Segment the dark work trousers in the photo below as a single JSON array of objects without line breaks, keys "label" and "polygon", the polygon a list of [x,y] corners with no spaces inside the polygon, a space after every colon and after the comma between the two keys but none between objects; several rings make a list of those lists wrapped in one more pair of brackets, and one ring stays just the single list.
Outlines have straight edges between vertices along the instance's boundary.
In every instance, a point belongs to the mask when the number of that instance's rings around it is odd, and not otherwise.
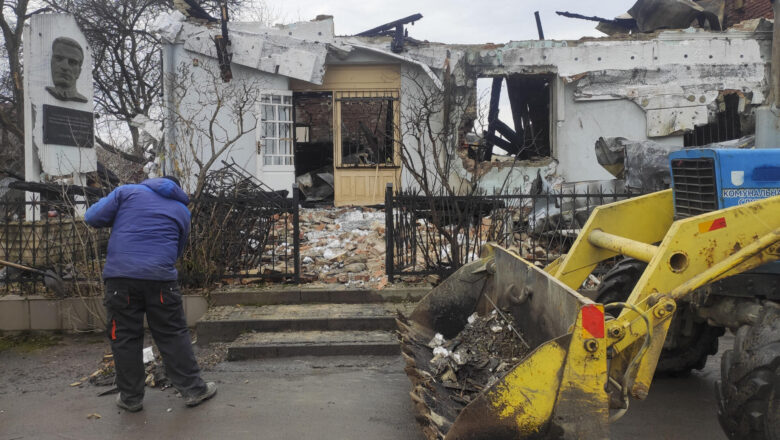
[{"label": "dark work trousers", "polygon": [[117,278],[105,279],[106,293],[104,303],[107,310],[107,335],[110,340],[116,368],[116,383],[124,402],[128,404],[140,403],[143,399],[146,374],[142,355],[144,335],[143,320],[145,312],[150,330],[158,349],[162,356],[167,376],[172,383],[184,397],[199,395],[205,392],[206,386],[200,375],[200,370],[193,352],[184,314],[181,295],[176,281],[158,281]]}]

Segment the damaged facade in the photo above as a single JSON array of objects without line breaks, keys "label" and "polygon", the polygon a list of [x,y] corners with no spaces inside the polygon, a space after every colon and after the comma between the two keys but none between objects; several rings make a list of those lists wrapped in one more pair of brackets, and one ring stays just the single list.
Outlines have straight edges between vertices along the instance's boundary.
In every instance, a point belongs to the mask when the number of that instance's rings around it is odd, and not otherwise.
[{"label": "damaged facade", "polygon": [[[539,174],[549,184],[614,179],[598,162],[594,146],[599,138],[621,137],[637,141],[649,140],[679,147],[739,138],[754,131],[753,109],[766,101],[772,26],[763,19],[746,22],[725,31],[691,29],[565,41],[543,40],[477,45],[451,45],[400,39],[389,30],[385,36],[335,36],[332,17],[321,17],[314,21],[270,28],[251,23],[229,23],[233,80],[215,88],[239,87],[248,80],[258,84],[258,99],[251,109],[243,108],[241,125],[257,127],[242,135],[234,113],[219,113],[217,138],[240,134],[220,158],[240,164],[272,188],[289,190],[296,181],[306,196],[315,201],[332,197],[336,205],[364,205],[382,203],[387,182],[406,189],[418,184],[402,164],[401,151],[405,146],[429,142],[409,131],[409,115],[427,92],[449,94],[465,105],[447,114],[430,114],[431,126],[439,128],[452,124],[446,148],[457,153],[446,168],[448,181],[474,181],[475,172],[483,190],[528,191]],[[215,151],[208,141],[215,131],[203,129],[216,104],[176,93],[177,81],[191,81],[183,88],[209,94],[206,70],[218,64],[213,37],[220,34],[219,27],[185,21],[183,17],[169,16],[161,20],[169,122],[163,167],[184,169],[194,153],[202,161]],[[488,106],[488,128],[472,133],[477,114],[477,80],[491,78],[495,91],[505,85],[512,112],[499,115],[496,103]],[[203,145],[200,149],[186,150],[186,144]]]}]

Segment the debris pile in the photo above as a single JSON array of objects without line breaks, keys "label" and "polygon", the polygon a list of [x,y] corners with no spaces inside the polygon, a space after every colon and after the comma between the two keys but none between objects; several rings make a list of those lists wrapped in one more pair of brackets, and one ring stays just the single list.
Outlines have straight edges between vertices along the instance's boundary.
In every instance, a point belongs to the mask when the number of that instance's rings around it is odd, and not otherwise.
[{"label": "debris pile", "polygon": [[468,318],[468,322],[462,331],[454,338],[447,341],[438,332],[428,345],[433,351],[433,357],[430,361],[433,376],[447,388],[456,392],[449,397],[458,403],[467,404],[484,389],[489,387],[520,362],[529,351],[515,327],[511,317],[500,315],[495,311],[485,316],[479,316],[475,313]]},{"label": "debris pile", "polygon": [[405,370],[412,383],[411,395],[423,433],[430,440],[442,440],[464,407],[475,401],[478,395],[501,379],[523,360],[530,351],[511,316],[507,316],[498,310],[481,316],[475,313],[468,317],[464,326],[457,335],[447,340],[440,334],[434,333],[427,327],[411,321],[399,313],[397,318],[402,351],[406,364]]},{"label": "debris pile", "polygon": [[[168,378],[160,355],[155,353],[151,346],[144,348],[144,359],[146,377],[145,382],[146,386],[163,390],[173,386]],[[87,381],[93,385],[103,387],[112,386],[108,389],[103,391],[98,395],[104,395],[117,392],[115,385],[116,376],[115,363],[112,354],[105,354],[102,359],[99,368],[87,377],[82,378],[79,382],[70,385],[75,387]],[[202,370],[208,371],[226,359],[227,345],[222,343],[212,343],[206,348],[197,348],[196,353],[197,361]]]},{"label": "debris pile", "polygon": [[301,242],[301,263],[303,280],[328,284],[344,284],[355,287],[368,287],[383,288],[387,283],[385,268],[385,216],[383,211],[369,208],[319,208],[317,209],[303,209],[301,213],[301,227],[303,238]]},{"label": "debris pile", "polygon": [[[172,386],[165,372],[165,369],[159,356],[155,357],[153,355],[151,360],[144,359],[146,376],[145,381],[147,387],[165,389]],[[101,362],[101,365],[98,369],[88,376],[89,383],[96,386],[110,386],[115,385],[116,377],[115,362],[112,354],[105,354]],[[116,391],[114,387],[111,389],[101,393],[101,395],[105,394],[109,394]]]}]

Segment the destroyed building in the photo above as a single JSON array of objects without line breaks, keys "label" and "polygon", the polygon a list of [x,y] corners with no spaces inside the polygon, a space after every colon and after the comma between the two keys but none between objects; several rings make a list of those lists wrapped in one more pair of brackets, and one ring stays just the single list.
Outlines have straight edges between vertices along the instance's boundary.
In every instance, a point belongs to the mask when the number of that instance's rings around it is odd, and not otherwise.
[{"label": "destroyed building", "polygon": [[[772,23],[762,19],[746,21],[721,32],[696,28],[625,34],[571,41],[544,40],[514,41],[503,44],[453,45],[418,41],[408,37],[403,25],[419,16],[355,36],[335,36],[332,16],[272,28],[253,23],[229,23],[232,80],[215,88],[244,87],[248,79],[260,84],[256,106],[241,109],[244,127],[257,123],[257,129],[237,137],[221,157],[252,171],[272,189],[289,189],[296,182],[315,199],[331,197],[337,206],[382,204],[387,182],[406,189],[417,184],[402,164],[401,150],[406,146],[428,142],[408,130],[410,114],[427,92],[447,94],[463,105],[457,110],[430,116],[432,128],[453,124],[446,142],[455,159],[445,168],[450,181],[471,180],[474,172],[480,176],[479,185],[488,192],[502,185],[509,191],[527,191],[538,174],[549,182],[612,181],[613,176],[597,162],[594,146],[600,137],[621,137],[638,141],[648,140],[683,147],[740,138],[755,131],[754,109],[767,98]],[[175,14],[162,18],[158,27],[164,42],[168,123],[165,167],[184,169],[194,153],[204,162],[213,151],[207,138],[215,133],[203,108],[216,108],[217,97],[208,102],[175,94],[176,88],[210,94],[207,68],[219,65],[214,38],[222,35],[219,26],[191,21]],[[477,84],[480,79],[492,81],[493,91],[486,129],[471,135],[477,115]],[[239,133],[237,115],[221,112],[212,126],[229,134]],[[497,99],[504,84],[511,107],[509,114],[497,114]],[[202,149],[186,150],[191,144],[202,144]]]}]

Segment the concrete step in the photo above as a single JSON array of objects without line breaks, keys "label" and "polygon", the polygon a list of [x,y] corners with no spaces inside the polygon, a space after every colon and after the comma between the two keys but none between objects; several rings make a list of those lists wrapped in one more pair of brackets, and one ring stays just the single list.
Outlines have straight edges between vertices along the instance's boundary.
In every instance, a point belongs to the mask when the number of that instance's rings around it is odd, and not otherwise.
[{"label": "concrete step", "polygon": [[253,359],[303,356],[382,355],[398,355],[400,351],[398,340],[391,331],[308,331],[273,333],[268,332],[243,334],[228,346],[227,359],[231,361]]},{"label": "concrete step", "polygon": [[395,330],[395,316],[398,311],[407,315],[414,309],[415,303],[337,304],[305,304],[258,306],[224,306],[212,307],[201,319],[196,326],[198,344],[233,341],[243,332],[325,331],[360,330]]},{"label": "concrete step", "polygon": [[291,304],[324,303],[362,303],[401,302],[417,302],[430,291],[432,287],[412,286],[397,286],[393,285],[381,290],[337,288],[280,287],[276,286],[272,288],[246,287],[234,287],[219,289],[210,293],[211,304],[217,306],[234,305],[268,305]]}]

